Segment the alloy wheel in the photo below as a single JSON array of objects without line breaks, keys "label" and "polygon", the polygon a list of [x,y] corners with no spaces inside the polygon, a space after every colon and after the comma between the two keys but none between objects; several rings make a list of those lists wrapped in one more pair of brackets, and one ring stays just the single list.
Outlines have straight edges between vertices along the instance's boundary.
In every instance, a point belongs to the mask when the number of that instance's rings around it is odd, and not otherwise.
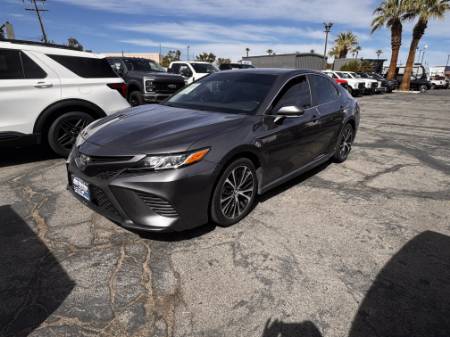
[{"label": "alloy wheel", "polygon": [[85,118],[81,118],[77,116],[73,116],[62,119],[57,126],[55,132],[55,141],[61,148],[66,150],[70,150],[75,142],[78,135],[84,127],[85,127],[92,121]]},{"label": "alloy wheel", "polygon": [[341,142],[339,146],[339,154],[341,158],[346,158],[350,152],[353,140],[353,130],[352,128],[349,124],[344,130],[342,135]]},{"label": "alloy wheel", "polygon": [[251,202],[255,193],[256,187],[254,174],[247,166],[243,165],[233,168],[223,183],[220,195],[220,206],[222,214],[229,219],[235,219],[241,216],[251,206]]}]

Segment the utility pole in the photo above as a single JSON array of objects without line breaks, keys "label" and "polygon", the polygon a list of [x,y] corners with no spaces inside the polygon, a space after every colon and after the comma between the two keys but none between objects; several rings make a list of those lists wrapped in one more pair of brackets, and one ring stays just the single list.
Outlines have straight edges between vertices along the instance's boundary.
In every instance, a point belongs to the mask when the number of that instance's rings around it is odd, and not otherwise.
[{"label": "utility pole", "polygon": [[187,49],[187,61],[189,61],[190,57],[189,53],[190,49],[190,47],[188,44]]},{"label": "utility pole", "polygon": [[39,2],[43,3],[47,0],[30,0],[30,1],[34,6],[34,8],[24,8],[28,11],[31,11],[36,12],[41,29],[43,37],[43,41],[46,43],[48,43],[47,35],[45,30],[42,18],[40,12],[45,12],[49,10],[44,9],[40,9],[37,4],[37,2]]},{"label": "utility pole", "polygon": [[[450,55],[449,53],[446,64],[446,69],[448,67],[450,60]],[[445,68],[444,73],[446,70]]]},{"label": "utility pole", "polygon": [[324,61],[326,66],[327,59],[326,54],[327,56],[327,52],[328,36],[329,34],[333,25],[334,24],[330,22],[322,24],[324,25],[324,31],[326,35],[324,51]]}]

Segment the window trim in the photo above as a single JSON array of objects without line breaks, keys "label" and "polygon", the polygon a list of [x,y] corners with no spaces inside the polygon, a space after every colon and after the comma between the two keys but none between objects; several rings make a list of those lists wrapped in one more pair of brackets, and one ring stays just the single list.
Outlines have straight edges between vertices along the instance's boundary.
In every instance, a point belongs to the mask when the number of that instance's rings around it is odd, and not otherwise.
[{"label": "window trim", "polygon": [[[48,77],[48,73],[36,62],[28,55],[22,50],[21,49],[19,53],[20,57],[20,61],[22,68],[22,72],[25,80],[40,80],[45,79]],[[45,75],[44,77],[34,78],[27,78],[25,70],[24,62],[23,61],[23,55],[24,55],[30,59]]]}]

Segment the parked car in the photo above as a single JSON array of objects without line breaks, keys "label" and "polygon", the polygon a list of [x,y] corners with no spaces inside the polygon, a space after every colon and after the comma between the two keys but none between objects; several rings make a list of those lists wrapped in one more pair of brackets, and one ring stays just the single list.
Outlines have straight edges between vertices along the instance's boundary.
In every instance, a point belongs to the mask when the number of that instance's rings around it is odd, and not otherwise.
[{"label": "parked car", "polygon": [[357,96],[362,95],[365,91],[365,81],[361,79],[358,79],[354,78],[347,74],[343,72],[328,70],[324,70],[323,73],[336,80],[345,80],[347,83],[348,87],[346,88],[352,96]]},{"label": "parked car", "polygon": [[114,73],[105,58],[92,53],[82,52],[59,46],[25,41],[10,40],[0,42],[0,144],[7,145],[15,144],[19,141],[27,141],[48,144],[54,152],[67,157],[80,130],[95,119],[105,116],[130,106],[124,98],[126,94],[126,85],[121,78]]},{"label": "parked car", "polygon": [[439,88],[444,89],[448,89],[449,87],[449,83],[444,76],[433,76],[430,81],[431,83],[431,89],[437,89]]},{"label": "parked car", "polygon": [[184,77],[186,84],[189,84],[203,77],[220,70],[212,64],[207,62],[193,61],[183,62],[185,61],[175,61],[170,64],[168,70],[169,73],[178,74]]},{"label": "parked car", "polygon": [[256,67],[250,64],[240,63],[223,63],[219,65],[219,70],[223,71],[224,70],[243,69],[251,69]]},{"label": "parked car", "polygon": [[210,220],[220,225],[229,226],[239,221],[251,211],[257,196],[330,159],[340,162],[345,161],[350,151],[360,120],[359,105],[347,91],[319,72],[287,69],[250,69],[218,72],[201,79],[180,91],[160,105],[154,105],[124,111],[92,123],[80,134],[68,161],[68,188],[78,200],[125,227],[148,231],[180,231],[204,224]]},{"label": "parked car", "polygon": [[[414,65],[410,81],[410,90],[414,90],[417,91],[424,92],[431,89],[431,83],[428,79],[427,71],[424,66],[420,64]],[[398,66],[396,69],[396,80],[400,83],[402,83],[404,71],[405,71],[405,66]]]},{"label": "parked car", "polygon": [[369,73],[368,75],[372,77],[373,79],[378,80],[382,87],[386,87],[386,92],[390,93],[394,90],[398,89],[399,85],[399,82],[396,80],[388,80],[383,76],[381,74],[375,73]]},{"label": "parked car", "polygon": [[371,75],[367,73],[363,72],[357,72],[358,76],[359,76],[364,79],[370,79],[376,81],[377,81],[378,85],[377,86],[374,90],[374,93],[384,93],[388,92],[387,83],[388,82],[384,79],[378,79]]},{"label": "parked car", "polygon": [[364,93],[369,95],[373,94],[377,92],[379,86],[378,81],[370,78],[366,78],[359,75],[358,73],[349,71],[340,71],[350,76],[355,79],[359,79],[364,81],[365,82],[365,86]]},{"label": "parked car", "polygon": [[124,79],[128,86],[128,93],[127,98],[132,107],[146,103],[154,103],[162,101],[183,87],[185,83],[182,76],[171,74],[167,74],[166,70],[157,63],[151,60],[143,58],[123,57],[108,57],[107,59],[113,69]]}]

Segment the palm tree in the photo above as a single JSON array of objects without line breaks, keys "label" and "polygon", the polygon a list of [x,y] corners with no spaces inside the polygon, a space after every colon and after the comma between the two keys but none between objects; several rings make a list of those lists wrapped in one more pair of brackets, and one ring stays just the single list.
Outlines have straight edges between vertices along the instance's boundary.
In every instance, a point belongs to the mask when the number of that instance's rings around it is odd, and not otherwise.
[{"label": "palm tree", "polygon": [[399,90],[409,91],[410,87],[410,80],[414,65],[416,51],[420,41],[424,34],[430,19],[443,19],[447,11],[450,11],[450,0],[408,0],[408,10],[410,14],[418,17],[418,20],[413,29],[412,39],[408,57],[402,82]]},{"label": "palm tree", "polygon": [[250,48],[246,47],[248,48],[245,48],[246,53],[246,57],[250,56],[249,55]]},{"label": "palm tree", "polygon": [[269,49],[266,51],[268,55],[272,55],[273,54],[273,50],[271,49]]},{"label": "palm tree", "polygon": [[379,49],[376,51],[377,58],[379,59],[382,54],[383,54],[383,50]]},{"label": "palm tree", "polygon": [[333,54],[335,53],[338,55],[333,55],[337,58],[346,58],[348,53],[355,47],[358,45],[358,37],[351,32],[345,32],[339,34],[335,41],[335,45],[332,50]]},{"label": "palm tree", "polygon": [[359,45],[355,47],[351,50],[351,52],[354,58],[357,58],[359,53],[360,52],[362,48]]},{"label": "palm tree", "polygon": [[387,80],[392,80],[395,76],[399,53],[402,41],[402,33],[403,27],[402,22],[411,17],[410,13],[406,10],[406,0],[384,0],[379,7],[375,9],[374,14],[375,16],[371,24],[373,33],[384,26],[390,28],[391,32],[391,57],[389,69],[387,76]]}]

